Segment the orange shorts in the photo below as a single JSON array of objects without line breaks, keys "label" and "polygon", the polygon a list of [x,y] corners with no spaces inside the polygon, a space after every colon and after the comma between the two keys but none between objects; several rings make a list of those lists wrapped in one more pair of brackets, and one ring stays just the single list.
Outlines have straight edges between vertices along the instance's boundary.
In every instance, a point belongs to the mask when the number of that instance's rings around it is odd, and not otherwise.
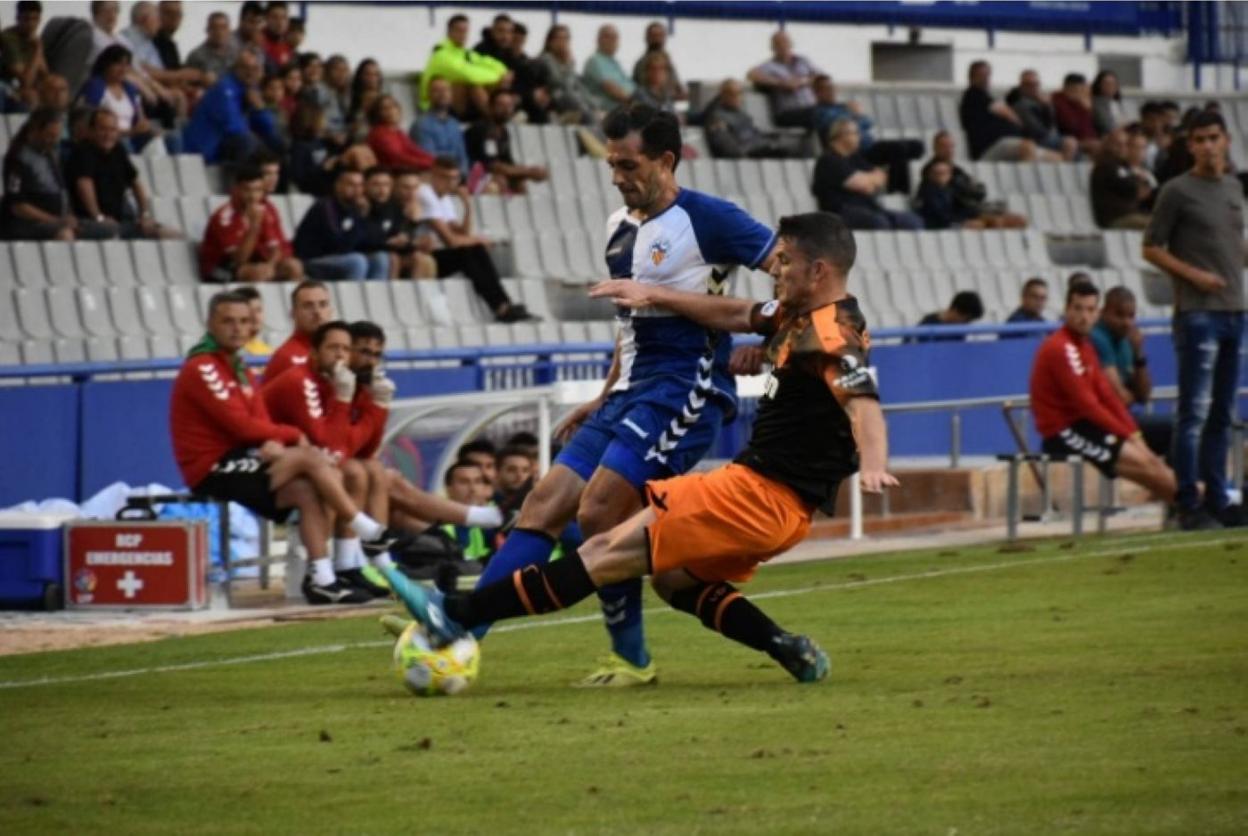
[{"label": "orange shorts", "polygon": [[811,512],[793,490],[735,462],[707,473],[694,473],[647,483],[647,494],[657,518],[648,528],[652,575],[682,567],[702,581],[746,581],[752,577],[758,564],[793,547],[807,535],[811,522]]}]

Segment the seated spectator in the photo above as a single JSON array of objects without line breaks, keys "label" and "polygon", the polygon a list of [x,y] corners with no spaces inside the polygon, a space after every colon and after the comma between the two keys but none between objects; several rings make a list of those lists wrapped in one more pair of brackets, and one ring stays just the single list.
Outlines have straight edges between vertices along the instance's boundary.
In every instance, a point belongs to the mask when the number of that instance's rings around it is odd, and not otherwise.
[{"label": "seated spectator", "polygon": [[429,169],[433,162],[433,156],[410,138],[400,127],[401,113],[398,103],[392,96],[382,95],[373,104],[367,114],[370,127],[367,137],[368,146],[372,149],[381,165],[396,168],[409,168],[421,171]]},{"label": "seated spectator", "polygon": [[[112,235],[128,239],[143,238],[180,238],[180,233],[157,223],[153,216],[148,196],[124,147],[119,141],[120,133],[117,117],[111,111],[96,109],[89,116],[87,139],[74,145],[66,167],[66,177],[75,214],[82,220],[90,220],[113,229]],[[126,200],[127,191],[132,192],[137,212]]]},{"label": "seated spectator", "polygon": [[[431,253],[435,247],[422,213],[419,190],[423,183],[419,175],[412,171],[400,171],[394,177],[394,195],[390,202],[394,209],[386,211],[395,221],[390,231],[406,236],[406,244],[396,251],[399,264],[398,277],[420,279],[437,277],[437,265]],[[376,209],[373,197],[370,193],[369,199]]]},{"label": "seated spectator", "polygon": [[472,233],[471,201],[467,189],[460,185],[458,166],[452,158],[440,157],[435,160],[429,183],[419,187],[422,214],[435,238],[433,256],[437,265],[437,276],[442,278],[462,271],[473,284],[474,289],[500,322],[515,322],[532,319],[523,305],[513,303],[502,286],[498,272],[486,247],[487,239]]},{"label": "seated spectator", "polygon": [[518,516],[523,503],[531,491],[534,483],[534,473],[532,461],[525,449],[514,446],[505,446],[496,454],[496,478],[495,489],[492,499],[494,504],[502,514],[505,521],[511,521]]},{"label": "seated spectator", "polygon": [[653,21],[646,28],[644,36],[645,40],[645,50],[641,57],[634,64],[632,79],[638,85],[645,85],[645,61],[651,54],[662,53],[667,57],[668,79],[667,97],[676,100],[684,100],[688,98],[688,93],[666,48],[668,32],[667,26],[659,21]]},{"label": "seated spectator", "polygon": [[1118,78],[1112,70],[1102,70],[1095,77],[1091,87],[1091,91],[1093,123],[1096,134],[1102,137],[1116,129],[1125,127],[1129,121],[1122,101]]},{"label": "seated spectator", "polygon": [[131,9],[131,25],[122,34],[132,53],[132,59],[145,74],[179,96],[179,113],[186,113],[188,97],[197,92],[196,88],[203,82],[202,74],[194,68],[180,68],[176,66],[166,66],[156,41],[161,29],[161,17],[154,2],[143,1],[134,4]]},{"label": "seated spectator", "polygon": [[1020,118],[1006,103],[994,101],[989,91],[991,82],[991,66],[985,61],[973,61],[969,69],[969,84],[962,96],[959,108],[960,124],[966,136],[971,158],[975,160],[996,161],[1027,161],[1037,158],[1036,144],[1025,137]]},{"label": "seated spectator", "polygon": [[[167,70],[179,71],[188,69],[182,58],[180,49],[176,41],[176,34],[182,24],[184,13],[182,3],[178,0],[162,0],[158,4],[158,28],[153,40],[162,67]],[[202,87],[215,81],[206,79],[203,73],[190,67],[195,71],[193,75],[187,75],[188,83],[193,86]]]},{"label": "seated spectator", "polygon": [[1110,479],[1122,477],[1142,485],[1168,504],[1174,500],[1177,484],[1173,473],[1139,436],[1138,426],[1104,374],[1090,335],[1096,318],[1099,291],[1089,283],[1077,283],[1068,290],[1063,327],[1043,341],[1033,363],[1030,380],[1031,408],[1044,452],[1053,456],[1081,456]]},{"label": "seated spectator", "polygon": [[50,74],[39,33],[42,14],[42,4],[36,0],[21,0],[16,5],[16,23],[0,32],[0,81],[15,89],[17,97],[26,108],[37,107],[37,87],[44,77]]},{"label": "seated spectator", "polygon": [[350,65],[342,55],[331,55],[324,64],[323,73],[323,81],[305,91],[305,97],[317,103],[324,111],[326,123],[326,138],[331,145],[344,146],[350,142],[348,116],[351,110],[351,88],[352,78]]},{"label": "seated spectator", "polygon": [[521,105],[531,124],[546,124],[549,120],[549,113],[552,104],[550,91],[547,86],[547,78],[545,66],[537,59],[529,56],[524,52],[529,30],[522,24],[517,22],[513,24],[511,39],[507,48],[508,58],[504,61],[513,73],[511,89],[520,99]]},{"label": "seated spectator", "polygon": [[912,139],[890,140],[876,140],[874,136],[874,123],[857,101],[838,102],[835,84],[829,76],[821,74],[814,79],[813,87],[816,103],[813,119],[813,124],[817,134],[823,140],[833,123],[840,118],[850,118],[857,123],[860,135],[860,150],[871,163],[887,167],[889,172],[888,191],[909,194],[911,190],[909,162],[922,157],[923,145],[919,140]]},{"label": "seated spectator", "polygon": [[186,66],[199,70],[203,75],[205,85],[210,87],[230,71],[237,61],[240,49],[231,32],[228,16],[222,12],[213,12],[208,16],[205,41],[187,54]]},{"label": "seated spectator", "polygon": [[280,68],[284,67],[291,63],[295,54],[294,50],[287,41],[287,34],[289,26],[289,11],[286,3],[281,0],[270,0],[265,7],[265,20],[260,37],[260,42],[271,65]]},{"label": "seated spectator", "polygon": [[[1136,300],[1132,291],[1124,286],[1117,286],[1107,291],[1100,317],[1090,335],[1105,376],[1111,387],[1126,406],[1145,405],[1151,400],[1152,383],[1144,348],[1143,335],[1136,322]],[[1145,442],[1151,450],[1164,458],[1168,452],[1174,428],[1173,415],[1143,414],[1135,417]]]},{"label": "seated spectator", "polygon": [[285,42],[290,48],[292,55],[297,55],[306,37],[306,23],[303,17],[290,17],[288,21],[285,37]]},{"label": "seated spectator", "polygon": [[643,79],[634,89],[633,100],[650,106],[656,109],[674,113],[676,100],[671,82],[671,60],[663,50],[649,53],[642,59],[643,67]]},{"label": "seated spectator", "polygon": [[332,189],[334,173],[340,166],[362,172],[378,165],[377,157],[368,145],[358,144],[340,150],[327,141],[324,111],[315,102],[304,100],[298,104],[291,126],[290,179],[300,191],[319,197],[328,195]]},{"label": "seated spectator", "polygon": [[[481,468],[475,461],[459,460],[449,467],[444,476],[444,487],[447,498],[454,502],[470,506],[482,503],[482,495],[490,493]],[[442,530],[459,545],[466,560],[482,560],[492,556],[492,533],[478,526],[450,523],[441,525]]]},{"label": "seated spectator", "polygon": [[286,123],[293,117],[295,109],[302,96],[303,80],[303,71],[297,62],[293,61],[280,69],[278,74],[283,84],[283,96],[281,106]]},{"label": "seated spectator", "polygon": [[382,166],[376,166],[364,173],[364,194],[367,201],[368,211],[365,221],[371,228],[370,238],[374,246],[390,255],[390,279],[399,278],[401,257],[413,249],[413,242],[406,229],[407,225],[403,208],[393,197],[394,179],[389,169]]},{"label": "seated spectator", "polygon": [[70,91],[68,82],[64,77],[53,73],[44,75],[36,90],[37,98],[36,107],[49,107],[64,113],[70,109]]},{"label": "seated spectator", "polygon": [[367,205],[363,192],[364,180],[362,173],[343,168],[336,173],[332,195],[317,200],[300,221],[295,235],[294,250],[302,262],[309,277],[325,281],[344,280],[387,279],[390,274],[390,256],[384,249],[384,243],[374,240],[372,227],[364,221]]},{"label": "seated spectator", "polygon": [[319,95],[318,88],[324,83],[324,64],[319,54],[311,52],[296,55],[295,62],[299,68],[302,75],[302,85],[300,95],[301,100],[319,101]]},{"label": "seated spectator", "polygon": [[1011,324],[1022,323],[1032,323],[1045,321],[1044,313],[1048,300],[1048,283],[1042,278],[1034,277],[1027,280],[1022,287],[1020,305],[1008,317],[1006,322]]},{"label": "seated spectator", "polygon": [[1147,101],[1141,106],[1139,127],[1147,141],[1144,165],[1151,172],[1155,172],[1159,158],[1170,146],[1171,136],[1167,116],[1167,112],[1159,101]]},{"label": "seated spectator", "polygon": [[264,46],[263,30],[266,24],[264,4],[255,0],[246,0],[240,8],[239,23],[234,35],[234,41],[240,51],[249,53],[256,59],[264,73],[278,69],[269,58]]},{"label": "seated spectator", "polygon": [[712,156],[719,158],[757,158],[802,156],[799,144],[772,133],[759,130],[752,117],[742,109],[744,90],[743,85],[734,79],[727,79],[721,84],[718,94],[705,111],[702,118],[708,145]]},{"label": "seated spectator", "polygon": [[597,34],[597,51],[586,60],[582,72],[584,83],[598,109],[605,112],[629,101],[632,97],[637,85],[628,75],[615,57],[619,44],[618,30],[609,23],[600,27]]},{"label": "seated spectator", "polygon": [[514,22],[506,13],[500,13],[495,16],[490,26],[483,28],[480,41],[472,48],[476,53],[493,58],[509,66],[509,48],[514,32]]},{"label": "seated spectator", "polygon": [[549,28],[545,41],[543,51],[539,59],[545,75],[553,110],[563,122],[587,125],[596,125],[600,115],[594,98],[581,76],[577,72],[571,48],[571,35],[567,25],[557,24]]},{"label": "seated spectator", "polygon": [[[179,92],[166,87],[155,79],[140,65],[131,65],[124,79],[138,89],[145,103],[149,106],[151,115],[170,127],[174,126],[176,118],[186,113],[185,99]],[[132,55],[134,50],[126,37],[117,30],[120,13],[120,3],[109,0],[105,2],[93,2],[90,6],[93,42],[90,60],[95,61],[105,49],[111,46],[123,47]]]},{"label": "seated spectator", "polygon": [[[277,211],[271,200],[273,195],[286,190],[283,180],[282,159],[266,149],[261,149],[249,160],[260,167],[265,195],[265,207],[276,215]],[[283,235],[287,234],[283,226]]]},{"label": "seated spectator", "polygon": [[88,108],[96,108],[110,111],[117,117],[119,129],[129,151],[138,153],[151,141],[160,135],[159,128],[146,118],[142,98],[137,88],[126,80],[131,64],[131,55],[125,47],[113,44],[101,51],[79,96],[79,104]]},{"label": "seated spectator", "polygon": [[488,95],[490,90],[508,80],[509,72],[506,66],[499,60],[468,49],[469,24],[468,17],[456,13],[447,22],[447,37],[436,46],[422,74],[419,100],[422,111],[429,106],[428,82],[434,78],[443,78],[452,85],[453,97],[452,109],[461,117],[475,113],[484,113],[488,108]]},{"label": "seated spectator", "polygon": [[189,153],[200,153],[208,164],[222,162],[235,163],[250,157],[263,144],[274,150],[282,148],[277,126],[263,106],[258,87],[262,76],[261,65],[253,53],[245,50],[240,52],[233,69],[205,93],[184,132],[184,146]]},{"label": "seated spectator", "polygon": [[1152,188],[1134,172],[1126,157],[1126,136],[1123,130],[1114,130],[1104,137],[1098,157],[1090,175],[1089,194],[1095,219],[1099,227],[1106,229],[1124,229],[1145,230],[1148,225],[1151,215],[1143,208],[1143,203],[1152,194]]},{"label": "seated spectator", "polygon": [[825,73],[804,57],[794,54],[791,40],[787,32],[780,30],[773,34],[771,41],[772,59],[749,70],[747,78],[755,86],[768,94],[773,120],[777,126],[812,129],[816,103],[812,88],[815,77]]},{"label": "seated spectator", "polygon": [[247,301],[251,313],[250,336],[248,341],[242,348],[242,353],[256,357],[267,357],[273,353],[273,347],[263,340],[264,317],[264,307],[263,298],[254,285],[241,285],[232,289],[232,293]]},{"label": "seated spectator", "polygon": [[347,116],[347,130],[352,139],[356,141],[363,139],[367,136],[370,126],[368,118],[374,104],[378,102],[383,94],[383,77],[379,63],[375,59],[367,58],[358,64],[351,83],[351,104]]},{"label": "seated spectator", "polygon": [[477,495],[480,501],[485,503],[491,500],[497,479],[497,448],[491,440],[482,437],[471,440],[460,445],[456,452],[456,460],[474,463],[481,468],[483,478],[481,487]]},{"label": "seated spectator", "polygon": [[469,173],[469,159],[465,143],[463,126],[451,111],[452,93],[450,83],[439,78],[429,81],[429,108],[414,121],[409,130],[409,136],[414,142],[434,156],[445,156],[455,158],[460,167],[462,177],[467,178]]},{"label": "seated spectator", "polygon": [[958,195],[953,184],[953,164],[940,160],[931,160],[922,170],[922,181],[913,202],[914,207],[922,219],[926,229],[937,230],[956,228],[981,229],[985,226],[979,219],[978,208],[967,202],[958,200]]},{"label": "seated spectator", "polygon": [[199,251],[199,264],[202,281],[217,283],[277,281],[291,281],[303,278],[303,266],[293,255],[292,247],[283,232],[278,214],[266,198],[263,172],[259,165],[250,162],[240,165],[235,171],[229,201],[214,211],[209,220]]},{"label": "seated spectator", "polygon": [[1147,211],[1151,211],[1158,185],[1157,179],[1148,163],[1149,141],[1147,136],[1137,123],[1130,126],[1126,129],[1126,160],[1133,173],[1141,183],[1147,187],[1148,193],[1141,201],[1141,207]]},{"label": "seated spectator", "polygon": [[[984,307],[980,296],[975,291],[960,291],[955,294],[948,307],[944,310],[927,314],[919,321],[918,326],[964,326],[972,324],[984,316]],[[912,342],[965,341],[966,335],[959,336],[922,336],[913,338]]]},{"label": "seated spectator", "polygon": [[542,166],[526,166],[516,164],[512,155],[507,127],[514,114],[514,97],[506,91],[496,90],[491,93],[489,115],[476,122],[469,128],[464,137],[470,159],[475,170],[478,165],[490,178],[484,189],[493,193],[508,194],[522,194],[526,192],[528,182],[544,182],[548,177],[548,170]]},{"label": "seated spectator", "polygon": [[1028,220],[1023,216],[1005,211],[1002,203],[989,201],[985,185],[971,176],[967,171],[956,164],[956,141],[951,133],[939,130],[933,137],[932,158],[924,167],[921,177],[926,178],[929,167],[936,163],[948,164],[951,172],[950,187],[958,215],[971,215],[983,228],[1024,228]]},{"label": "seated spectator", "polygon": [[10,240],[54,240],[67,241],[110,238],[116,235],[115,229],[93,220],[80,220],[72,213],[59,160],[58,148],[63,128],[63,117],[59,111],[41,108],[32,112],[11,141],[3,162],[4,197],[0,209],[4,237]]},{"label": "seated spectator", "polygon": [[1099,151],[1100,143],[1094,124],[1090,89],[1084,75],[1077,73],[1070,73],[1064,78],[1062,89],[1050,96],[1058,129],[1063,136],[1073,138],[1085,155],[1095,158]]},{"label": "seated spectator", "polygon": [[1060,153],[1063,160],[1069,161],[1074,159],[1078,151],[1077,141],[1070,137],[1063,137],[1058,130],[1054,110],[1041,85],[1038,72],[1028,69],[1020,74],[1019,85],[1007,95],[1006,102],[1020,119],[1023,136],[1044,148]]},{"label": "seated spectator", "polygon": [[285,87],[282,77],[274,72],[265,76],[260,83],[260,94],[264,109],[268,117],[276,127],[276,132],[283,145],[289,145],[289,123],[284,106],[285,102]]},{"label": "seated spectator", "polygon": [[839,214],[851,228],[856,230],[923,229],[923,221],[912,212],[899,212],[887,210],[879,203],[877,195],[883,192],[888,178],[887,171],[868,162],[859,151],[859,129],[855,120],[844,118],[834,123],[829,132],[827,149],[816,163],[812,190],[820,210]]}]

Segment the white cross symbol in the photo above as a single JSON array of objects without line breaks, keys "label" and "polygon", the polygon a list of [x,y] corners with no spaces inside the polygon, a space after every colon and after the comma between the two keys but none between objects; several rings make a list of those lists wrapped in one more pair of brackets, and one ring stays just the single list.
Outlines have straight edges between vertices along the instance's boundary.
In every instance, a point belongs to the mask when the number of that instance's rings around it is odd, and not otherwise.
[{"label": "white cross symbol", "polygon": [[137,592],[144,588],[144,582],[139,578],[135,574],[132,570],[126,570],[122,578],[117,581],[116,585],[119,590],[123,592],[125,598],[130,599],[135,597]]}]

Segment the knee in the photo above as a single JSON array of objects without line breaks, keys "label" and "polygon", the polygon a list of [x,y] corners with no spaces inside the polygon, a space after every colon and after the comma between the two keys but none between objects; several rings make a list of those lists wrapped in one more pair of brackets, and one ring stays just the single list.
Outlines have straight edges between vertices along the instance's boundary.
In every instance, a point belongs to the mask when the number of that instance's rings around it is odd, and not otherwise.
[{"label": "knee", "polygon": [[619,521],[614,515],[609,498],[600,493],[587,491],[582,497],[578,507],[576,517],[578,524],[585,535],[599,535],[607,531]]},{"label": "knee", "polygon": [[350,489],[360,488],[367,484],[368,474],[363,464],[357,460],[353,459],[346,459],[339,465],[345,485]]},{"label": "knee", "polygon": [[298,508],[303,512],[314,506],[319,507],[319,497],[310,481],[303,477],[295,477],[280,491],[290,504]]},{"label": "knee", "polygon": [[651,577],[651,585],[656,594],[663,600],[670,604],[673,596],[681,587],[671,573],[660,573]]},{"label": "knee", "polygon": [[361,280],[366,278],[369,273],[370,264],[369,259],[366,255],[357,252],[353,252],[346,255],[344,259],[344,264],[347,269],[349,279],[356,280]]}]

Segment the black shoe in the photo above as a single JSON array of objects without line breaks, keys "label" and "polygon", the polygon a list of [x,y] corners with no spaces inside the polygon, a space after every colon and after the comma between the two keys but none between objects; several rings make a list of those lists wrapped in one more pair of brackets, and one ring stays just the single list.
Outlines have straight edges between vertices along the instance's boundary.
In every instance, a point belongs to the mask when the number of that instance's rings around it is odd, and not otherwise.
[{"label": "black shoe", "polygon": [[390,590],[369,580],[360,569],[336,570],[339,581],[367,593],[373,598],[387,598],[390,594]]},{"label": "black shoe", "polygon": [[1206,509],[1202,507],[1196,509],[1179,511],[1179,528],[1184,531],[1194,531],[1217,530],[1224,527],[1222,523]]},{"label": "black shoe", "polygon": [[362,547],[366,556],[372,558],[392,550],[410,539],[408,535],[398,529],[386,528],[375,540],[362,541]]},{"label": "black shoe", "polygon": [[812,640],[805,636],[787,633],[776,639],[775,644],[769,654],[800,683],[813,683],[826,679],[830,668],[830,661],[826,653]]},{"label": "black shoe", "polygon": [[531,314],[523,304],[511,304],[502,312],[496,314],[496,318],[499,323],[513,323],[529,321],[540,321],[540,318]]},{"label": "black shoe", "polygon": [[1248,517],[1243,504],[1232,504],[1217,512],[1214,515],[1223,528],[1237,528],[1248,527]]},{"label": "black shoe", "polygon": [[301,588],[307,602],[313,605],[344,604],[356,604],[367,603],[372,600],[374,596],[357,587],[344,582],[341,578],[337,578],[330,585],[319,585],[310,575],[305,577]]}]

